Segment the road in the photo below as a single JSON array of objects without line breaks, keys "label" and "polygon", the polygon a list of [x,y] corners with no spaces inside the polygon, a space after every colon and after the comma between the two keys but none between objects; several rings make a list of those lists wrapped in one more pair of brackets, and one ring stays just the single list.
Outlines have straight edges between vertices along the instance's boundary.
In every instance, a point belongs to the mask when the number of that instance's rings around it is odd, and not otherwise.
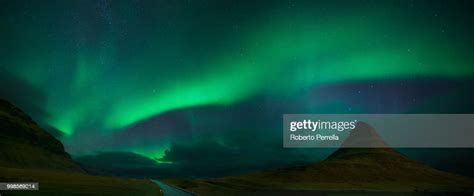
[{"label": "road", "polygon": [[181,190],[168,185],[158,180],[150,180],[159,186],[163,192],[164,196],[192,196],[194,195],[187,192]]}]

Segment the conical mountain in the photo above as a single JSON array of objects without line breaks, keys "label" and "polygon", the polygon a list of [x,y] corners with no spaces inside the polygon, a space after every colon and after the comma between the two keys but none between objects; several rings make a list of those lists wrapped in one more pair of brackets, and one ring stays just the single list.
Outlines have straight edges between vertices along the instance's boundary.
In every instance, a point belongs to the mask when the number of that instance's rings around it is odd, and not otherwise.
[{"label": "conical mountain", "polygon": [[388,148],[389,146],[383,140],[376,131],[375,129],[368,124],[364,122],[358,122],[354,130],[351,131],[349,137],[341,144],[341,148],[367,147],[368,148]]},{"label": "conical mountain", "polygon": [[[410,159],[391,148],[380,138],[375,129],[366,123],[359,123],[340,148],[323,161],[317,163],[301,166],[264,171],[240,176],[201,180],[193,181],[193,188],[189,188],[189,184],[178,181],[170,181],[177,186],[188,189],[197,193],[206,193],[210,185],[214,191],[220,188],[224,191],[230,188],[235,191],[250,190],[279,190],[285,193],[289,190],[294,190],[317,191],[361,191],[396,192],[416,192],[420,191],[435,192],[468,192],[474,190],[474,179],[440,171]],[[364,146],[367,148],[352,148],[355,146]]]}]

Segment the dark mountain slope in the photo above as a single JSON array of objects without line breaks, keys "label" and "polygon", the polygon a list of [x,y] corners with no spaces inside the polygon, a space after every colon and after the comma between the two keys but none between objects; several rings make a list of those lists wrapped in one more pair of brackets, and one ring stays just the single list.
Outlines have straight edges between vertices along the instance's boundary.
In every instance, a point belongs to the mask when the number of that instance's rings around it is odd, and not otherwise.
[{"label": "dark mountain slope", "polygon": [[8,102],[0,99],[0,182],[39,182],[39,191],[2,191],[1,195],[109,195],[162,195],[160,188],[151,181],[145,180],[98,176],[86,174],[70,157],[68,153],[64,150],[62,143],[37,125],[27,114]]},{"label": "dark mountain slope", "polygon": [[62,143],[40,127],[26,114],[24,112],[8,102],[0,99],[0,167],[20,168],[41,169],[50,169],[72,171],[81,171],[80,167],[76,164],[64,150]]}]

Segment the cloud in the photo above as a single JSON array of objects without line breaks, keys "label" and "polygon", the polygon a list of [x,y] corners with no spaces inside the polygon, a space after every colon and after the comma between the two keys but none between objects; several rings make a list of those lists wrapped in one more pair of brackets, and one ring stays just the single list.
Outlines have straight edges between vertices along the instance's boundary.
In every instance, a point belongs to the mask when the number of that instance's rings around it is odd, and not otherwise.
[{"label": "cloud", "polygon": [[[175,167],[179,168],[179,170],[188,172],[186,177],[206,177],[228,175],[234,175],[248,172],[300,164],[311,162],[311,159],[306,155],[298,150],[292,149],[284,149],[279,142],[270,142],[263,140],[258,140],[258,142],[254,142],[243,137],[239,138],[230,136],[218,139],[214,138],[204,138],[192,143],[173,143],[160,160],[161,161],[169,162]],[[241,132],[240,134],[246,134]]]}]

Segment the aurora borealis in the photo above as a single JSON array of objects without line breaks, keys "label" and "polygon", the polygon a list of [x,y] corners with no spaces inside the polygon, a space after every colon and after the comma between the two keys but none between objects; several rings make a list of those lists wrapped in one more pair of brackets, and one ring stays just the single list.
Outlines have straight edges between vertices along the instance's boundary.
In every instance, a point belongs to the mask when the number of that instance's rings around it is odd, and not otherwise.
[{"label": "aurora borealis", "polygon": [[[262,161],[257,164],[270,165],[280,160],[261,155],[277,152],[289,157],[286,161],[301,160],[300,155],[280,149],[281,113],[332,113],[471,112],[472,107],[454,107],[451,103],[470,103],[468,96],[474,74],[474,29],[471,3],[467,1],[351,1],[207,1],[203,0],[155,1],[132,0],[128,1],[49,1],[0,1],[0,75],[4,88],[0,95],[23,107],[43,126],[59,131],[66,150],[75,155],[114,151],[133,152],[165,162],[177,162],[209,157],[221,157],[225,160],[245,155]],[[182,151],[195,148],[204,151],[220,150],[188,159],[171,153],[176,146]],[[256,150],[249,149],[248,145],[267,146]],[[250,168],[257,167],[254,162],[242,164]]]}]

